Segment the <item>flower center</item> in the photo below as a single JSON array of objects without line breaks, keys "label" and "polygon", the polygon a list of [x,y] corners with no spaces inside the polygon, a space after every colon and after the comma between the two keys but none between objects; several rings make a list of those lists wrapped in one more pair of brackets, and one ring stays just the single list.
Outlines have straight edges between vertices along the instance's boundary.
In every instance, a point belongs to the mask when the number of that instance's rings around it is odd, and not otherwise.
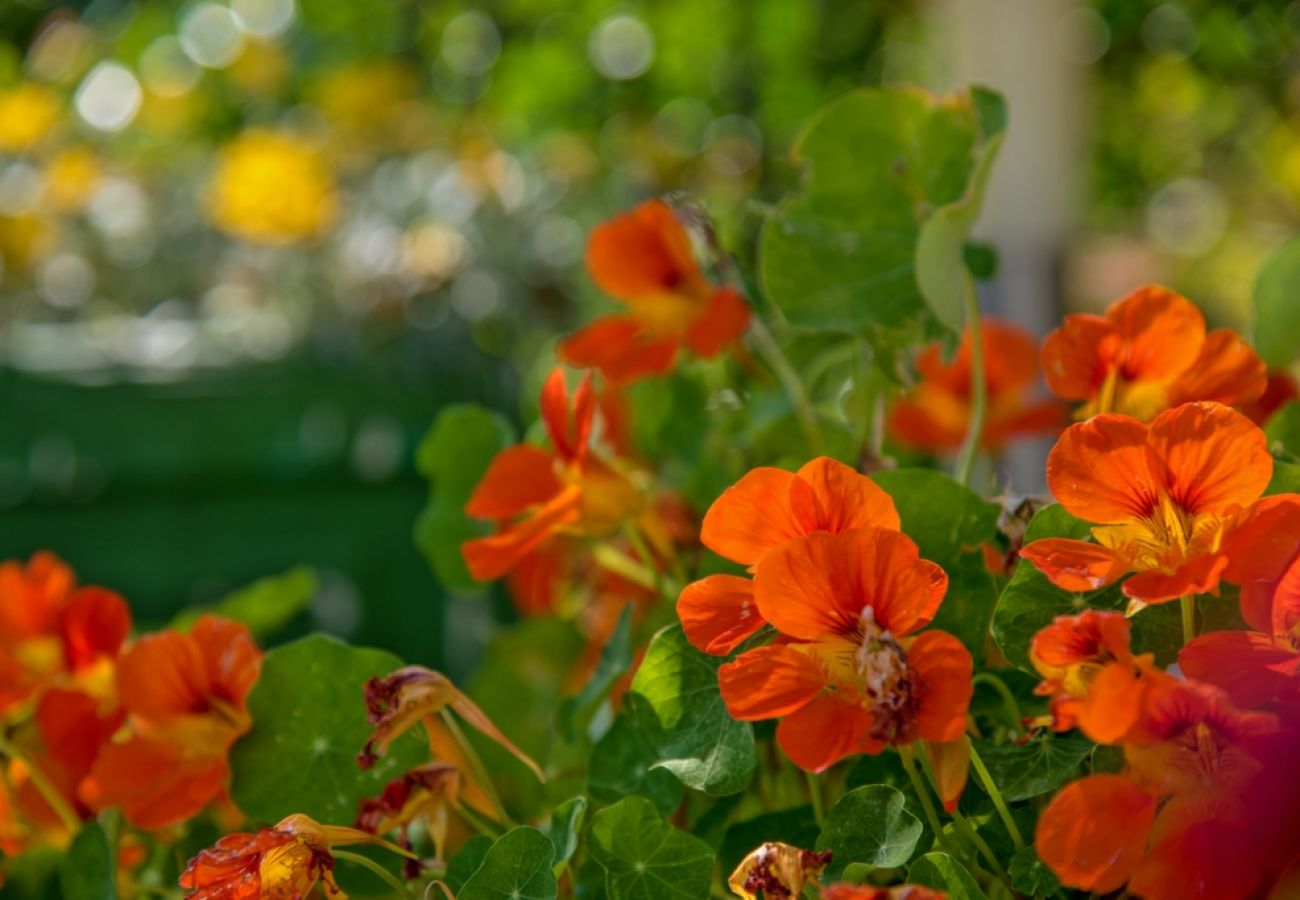
[{"label": "flower center", "polygon": [[889,743],[907,743],[912,740],[916,714],[919,704],[914,673],[908,668],[906,652],[893,634],[874,621],[874,609],[867,607],[861,613],[861,637],[854,659],[854,669],[865,697],[869,699],[873,719],[872,738]]}]

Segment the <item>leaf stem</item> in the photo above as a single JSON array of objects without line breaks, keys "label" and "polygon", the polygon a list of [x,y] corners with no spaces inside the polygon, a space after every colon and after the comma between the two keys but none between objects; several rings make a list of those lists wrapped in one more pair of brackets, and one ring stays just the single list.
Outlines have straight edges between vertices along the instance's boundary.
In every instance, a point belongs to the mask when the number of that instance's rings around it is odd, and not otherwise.
[{"label": "leaf stem", "polygon": [[971,682],[976,685],[983,683],[993,688],[1000,696],[1007,709],[1012,715],[1014,719],[1014,729],[1018,734],[1022,729],[1023,717],[1017,700],[1005,683],[994,674],[986,672],[982,672],[974,675]]},{"label": "leaf stem", "polygon": [[797,373],[760,317],[754,314],[751,318],[749,333],[754,348],[772,370],[781,384],[790,402],[810,452],[814,457],[823,453],[823,441],[811,404]]},{"label": "leaf stem", "polygon": [[970,760],[984,789],[989,795],[1016,849],[1021,850],[1025,846],[1023,838],[1000,791],[972,742],[970,752]]},{"label": "leaf stem", "polygon": [[962,856],[953,851],[946,839],[936,811],[929,794],[929,790],[922,778],[915,765],[913,749],[909,746],[898,746],[897,749],[903,766],[917,795],[927,821],[939,845],[954,856]]},{"label": "leaf stem", "polygon": [[1180,597],[1180,605],[1183,639],[1184,646],[1188,644],[1196,637],[1195,614],[1195,597],[1191,593]]},{"label": "leaf stem", "polygon": [[977,293],[972,279],[966,274],[965,285],[966,330],[969,336],[971,373],[971,416],[967,434],[959,455],[956,471],[956,479],[964,485],[969,486],[979,449],[985,421],[987,402],[987,389],[980,312]]},{"label": "leaf stem", "polygon": [[815,820],[819,827],[825,824],[825,811],[820,784],[815,774],[804,769],[804,774],[808,789]]},{"label": "leaf stem", "polygon": [[1009,877],[992,850],[965,816],[958,811],[954,809],[953,818],[959,831],[976,849],[977,853],[982,856],[993,874],[1011,891],[1011,886]]},{"label": "leaf stem", "polygon": [[0,735],[0,756],[5,756],[22,764],[32,784],[71,835],[76,835],[81,826],[81,820],[72,807],[45,775],[23,752],[4,737]]},{"label": "leaf stem", "polygon": [[346,861],[360,866],[369,870],[398,892],[398,896],[413,898],[413,895],[407,886],[389,871],[379,864],[363,855],[340,849],[332,849],[331,853],[336,859]]}]

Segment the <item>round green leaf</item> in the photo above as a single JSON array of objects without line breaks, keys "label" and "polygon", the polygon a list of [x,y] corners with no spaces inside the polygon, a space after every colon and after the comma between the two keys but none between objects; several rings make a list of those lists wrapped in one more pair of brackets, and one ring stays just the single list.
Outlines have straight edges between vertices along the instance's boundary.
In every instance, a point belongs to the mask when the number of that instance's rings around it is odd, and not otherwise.
[{"label": "round green leaf", "polygon": [[480,865],[457,894],[458,900],[553,900],[557,894],[557,882],[552,870],[556,848],[549,837],[534,828],[522,826],[513,829],[494,842],[487,851]]},{"label": "round green leaf", "polygon": [[714,863],[714,852],[699,839],[674,828],[662,820],[650,801],[640,797],[628,797],[612,806],[602,810],[593,817],[588,844],[591,856],[606,872],[606,895],[612,900],[698,900],[709,895]]},{"label": "round green leaf", "polygon": [[1061,886],[1058,878],[1039,858],[1034,848],[1031,844],[1013,854],[1007,869],[1014,890],[1029,897],[1048,897],[1057,893]]},{"label": "round green leaf", "polygon": [[703,654],[688,643],[679,625],[661,630],[653,639],[632,684],[630,695],[645,701],[634,707],[655,748],[657,765],[675,774],[687,787],[715,795],[735,794],[747,785],[757,764],[751,725],[733,720],[728,714],[718,687],[717,670],[723,660]]},{"label": "round green leaf", "polygon": [[386,756],[367,772],[358,767],[357,756],[371,733],[364,698],[364,684],[369,678],[388,674],[403,665],[398,658],[384,651],[351,647],[331,637],[316,634],[268,651],[264,659],[260,678],[247,701],[254,726],[235,744],[231,756],[233,800],[248,817],[271,824],[292,813],[304,813],[326,824],[351,824],[361,798],[378,795],[389,781],[428,758],[428,749],[414,732],[395,741]]},{"label": "round green leaf", "polygon": [[827,870],[828,881],[837,878],[849,864],[859,863],[877,867],[895,867],[904,865],[913,853],[922,834],[921,822],[906,809],[904,794],[889,785],[877,784],[857,788],[843,795],[829,812],[816,845],[817,850],[833,850],[832,860]]},{"label": "round green leaf", "polygon": [[[651,738],[636,713],[628,712],[618,717],[592,749],[588,774],[588,792],[598,801],[613,803],[629,795],[639,795],[650,799],[658,810],[666,814],[679,805],[683,792],[681,783],[673,773],[665,769],[654,767],[659,758]],[[634,697],[632,703],[639,707],[645,703]],[[645,717],[653,719],[653,712]]]},{"label": "round green leaf", "polygon": [[1024,800],[1054,791],[1070,780],[1093,751],[1095,744],[1085,739],[1047,735],[1025,745],[1013,744],[993,745],[983,741],[975,741],[976,749],[1002,793],[1005,800],[1009,802]]}]

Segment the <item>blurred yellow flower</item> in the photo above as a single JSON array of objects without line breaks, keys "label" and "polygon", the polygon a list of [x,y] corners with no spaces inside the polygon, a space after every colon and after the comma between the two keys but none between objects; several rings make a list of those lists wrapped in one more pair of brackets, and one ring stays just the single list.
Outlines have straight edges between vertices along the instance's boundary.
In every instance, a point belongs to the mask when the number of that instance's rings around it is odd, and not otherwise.
[{"label": "blurred yellow flower", "polygon": [[309,99],[335,127],[348,149],[410,149],[427,141],[432,122],[427,108],[420,100],[421,85],[418,71],[404,62],[393,60],[381,60],[345,66],[326,72],[317,79],[310,90]]},{"label": "blurred yellow flower", "polygon": [[207,207],[216,226],[233,235],[257,243],[284,244],[312,238],[317,235],[333,220],[337,205],[333,175],[313,144],[293,135],[258,129],[249,129],[220,150],[217,168],[209,189]]},{"label": "blurred yellow flower", "polygon": [[62,149],[50,159],[45,170],[45,200],[53,209],[63,212],[75,211],[82,208],[99,182],[102,172],[101,163],[93,151],[86,147],[79,146]]},{"label": "blurred yellow flower", "polygon": [[0,152],[20,152],[29,150],[50,133],[59,120],[62,107],[59,97],[53,90],[42,84],[26,82],[0,92]]},{"label": "blurred yellow flower", "polygon": [[51,253],[57,242],[56,228],[52,222],[34,214],[26,213],[15,216],[0,216],[0,257],[6,269],[22,270],[28,268]]}]

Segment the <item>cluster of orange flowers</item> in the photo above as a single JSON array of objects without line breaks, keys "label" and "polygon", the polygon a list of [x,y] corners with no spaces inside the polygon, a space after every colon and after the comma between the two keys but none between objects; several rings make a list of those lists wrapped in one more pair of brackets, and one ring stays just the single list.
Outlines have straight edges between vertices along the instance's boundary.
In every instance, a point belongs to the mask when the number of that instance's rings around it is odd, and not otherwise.
[{"label": "cluster of orange flowers", "polygon": [[82,821],[100,810],[118,809],[133,826],[157,830],[185,821],[211,806],[232,809],[227,793],[229,747],[251,726],[244,702],[259,674],[261,654],[244,626],[212,616],[201,616],[188,631],[166,630],[129,640],[132,617],[122,597],[101,587],[78,586],[73,570],[50,553],[38,553],[25,564],[14,560],[0,564],[0,751],[5,760],[0,779],[0,849],[9,855],[39,844],[65,845]]}]

